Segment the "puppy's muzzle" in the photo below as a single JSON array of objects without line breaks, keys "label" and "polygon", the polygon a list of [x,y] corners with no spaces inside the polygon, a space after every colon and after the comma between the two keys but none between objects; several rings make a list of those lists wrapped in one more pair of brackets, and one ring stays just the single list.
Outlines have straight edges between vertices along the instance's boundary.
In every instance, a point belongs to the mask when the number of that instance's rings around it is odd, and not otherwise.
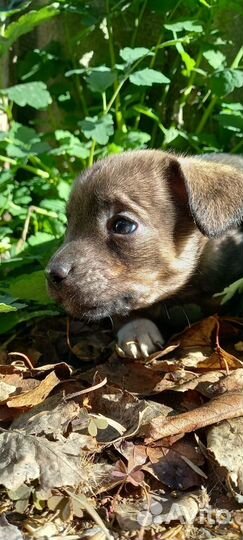
[{"label": "puppy's muzzle", "polygon": [[104,265],[103,258],[97,259],[96,254],[91,245],[78,245],[73,243],[69,243],[53,256],[46,269],[45,272],[48,283],[48,290],[50,295],[55,301],[63,306],[68,313],[75,317],[87,318],[90,320],[95,320],[109,316],[112,314],[125,314],[133,308],[134,298],[132,291],[118,287],[116,276],[113,285],[113,268]]}]

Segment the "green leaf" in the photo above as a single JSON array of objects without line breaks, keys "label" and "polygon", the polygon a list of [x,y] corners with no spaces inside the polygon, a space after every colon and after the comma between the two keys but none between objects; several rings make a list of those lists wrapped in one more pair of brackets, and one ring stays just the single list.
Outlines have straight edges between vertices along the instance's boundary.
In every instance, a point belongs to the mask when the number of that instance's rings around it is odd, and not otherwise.
[{"label": "green leaf", "polygon": [[59,183],[57,187],[57,190],[60,197],[62,199],[65,201],[67,201],[69,197],[70,193],[70,184],[62,179]]},{"label": "green leaf", "polygon": [[43,199],[40,203],[40,207],[57,213],[58,214],[60,219],[60,214],[65,214],[66,209],[66,205],[65,201],[58,199],[54,199],[48,198],[50,199]]},{"label": "green leaf", "polygon": [[151,135],[145,132],[133,130],[127,133],[118,134],[116,142],[122,146],[124,150],[131,149],[141,148],[145,148],[147,147],[147,143],[151,140]]},{"label": "green leaf", "polygon": [[216,72],[210,77],[209,81],[209,85],[212,91],[216,96],[220,97],[225,96],[231,93],[235,88],[239,88],[243,87],[243,71],[230,69],[220,70]]},{"label": "green leaf", "polygon": [[159,84],[166,84],[170,83],[170,79],[169,79],[164,75],[160,72],[153,69],[147,68],[143,69],[135,72],[129,76],[129,78],[130,82],[138,86],[151,86],[156,83]]},{"label": "green leaf", "polygon": [[17,308],[11,305],[6,304],[4,303],[0,303],[0,313],[7,313],[11,311],[17,311]]},{"label": "green leaf", "polygon": [[186,20],[184,21],[178,21],[174,23],[170,24],[165,24],[164,27],[168,30],[169,30],[175,33],[183,31],[190,32],[200,33],[204,30],[201,24],[194,20]]},{"label": "green leaf", "polygon": [[7,95],[9,99],[16,103],[18,105],[22,107],[28,105],[36,109],[46,108],[52,101],[51,95],[47,89],[46,84],[40,81],[36,81],[32,82],[21,84],[16,85],[6,89],[2,90],[1,93]]},{"label": "green leaf", "polygon": [[243,104],[238,102],[234,102],[232,103],[222,103],[222,109],[224,112],[229,111],[234,111],[238,112],[239,111],[243,111]]},{"label": "green leaf", "polygon": [[243,116],[241,112],[234,111],[236,112],[232,113],[228,112],[224,111],[226,112],[220,112],[218,119],[219,124],[224,128],[234,132],[242,133],[243,131]]},{"label": "green leaf", "polygon": [[31,246],[40,246],[40,244],[45,244],[54,240],[54,236],[48,233],[42,232],[38,232],[34,235],[30,235],[28,239],[28,244]]},{"label": "green leaf", "polygon": [[31,156],[42,154],[50,150],[50,146],[46,142],[42,142],[39,134],[36,133],[34,129],[22,125],[14,121],[10,130],[5,133],[6,148],[6,152],[9,157],[13,157],[19,159]]},{"label": "green leaf", "polygon": [[26,304],[17,302],[15,298],[8,294],[6,294],[6,289],[4,284],[3,288],[1,283],[0,288],[0,290],[5,293],[4,294],[0,294],[0,306],[4,306],[3,308],[0,308],[0,312],[6,312],[5,306],[8,306],[7,307],[7,312],[12,311],[16,311],[20,309],[26,308]]},{"label": "green leaf", "polygon": [[86,119],[82,121],[78,124],[81,126],[82,131],[86,138],[91,139],[101,145],[107,144],[110,136],[114,134],[114,129],[113,120],[111,114],[101,116],[99,119],[98,116],[84,118]]},{"label": "green leaf", "polygon": [[43,7],[38,10],[33,10],[28,12],[22,16],[18,18],[18,20],[8,25],[6,29],[2,40],[0,44],[0,56],[8,51],[11,45],[21,36],[29,32],[34,28],[39,25],[49,20],[55,16],[59,14],[59,2],[53,2],[51,5]]},{"label": "green leaf", "polygon": [[170,128],[166,130],[165,135],[163,142],[163,144],[167,145],[174,141],[181,133],[178,129],[172,126]]},{"label": "green leaf", "polygon": [[85,144],[80,141],[77,137],[67,130],[56,130],[55,133],[56,140],[61,143],[59,147],[51,151],[52,154],[57,155],[63,155],[67,154],[73,157],[76,157],[80,159],[86,159],[89,155],[89,151],[85,145]]},{"label": "green leaf", "polygon": [[43,271],[37,271],[30,274],[23,274],[18,277],[13,279],[10,283],[8,291],[13,297],[22,299],[28,301],[34,301],[43,304],[47,304],[51,302],[50,298],[48,296],[47,292],[45,276]]},{"label": "green leaf", "polygon": [[203,53],[204,58],[207,60],[210,65],[211,66],[216,70],[218,70],[221,66],[221,69],[224,65],[226,58],[224,54],[221,51],[212,49],[209,49]]},{"label": "green leaf", "polygon": [[150,56],[154,54],[147,48],[143,47],[129,48],[131,47],[126,47],[120,50],[120,55],[123,60],[128,64],[131,64],[141,58],[149,55]]},{"label": "green leaf", "polygon": [[2,314],[0,325],[0,334],[4,334],[19,324],[31,320],[31,322],[34,318],[49,317],[56,315],[60,315],[60,311],[56,308],[51,309],[46,309],[35,311],[25,311],[25,310],[15,313]]},{"label": "green leaf", "polygon": [[111,69],[105,66],[100,66],[100,67],[93,69],[91,73],[87,78],[87,82],[88,86],[92,92],[96,92],[101,93],[105,92],[107,88],[108,88],[114,83],[115,79],[115,75],[111,70]]}]

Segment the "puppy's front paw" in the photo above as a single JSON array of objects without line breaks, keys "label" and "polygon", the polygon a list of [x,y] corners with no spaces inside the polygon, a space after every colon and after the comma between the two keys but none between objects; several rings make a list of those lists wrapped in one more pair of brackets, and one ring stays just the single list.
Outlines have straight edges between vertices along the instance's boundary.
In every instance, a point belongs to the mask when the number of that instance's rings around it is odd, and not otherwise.
[{"label": "puppy's front paw", "polygon": [[152,353],[160,349],[164,342],[164,340],[157,326],[151,320],[141,318],[129,322],[120,328],[117,334],[117,351],[120,356],[136,358],[147,357]]}]

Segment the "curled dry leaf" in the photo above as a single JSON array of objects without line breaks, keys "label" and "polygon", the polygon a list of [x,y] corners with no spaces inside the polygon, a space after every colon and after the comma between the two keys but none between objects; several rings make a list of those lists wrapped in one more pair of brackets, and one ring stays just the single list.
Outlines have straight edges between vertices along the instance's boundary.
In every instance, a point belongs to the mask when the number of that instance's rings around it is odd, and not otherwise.
[{"label": "curled dry leaf", "polygon": [[222,468],[221,470],[224,477],[229,477],[237,493],[236,499],[240,494],[243,501],[243,443],[242,439],[243,429],[243,415],[242,417],[229,420],[222,422],[218,425],[211,427],[207,434],[207,443],[208,449],[213,453],[216,463]]},{"label": "curled dry leaf", "polygon": [[[174,369],[178,366],[188,369],[203,369],[207,370],[218,369],[225,369],[228,364],[228,369],[234,369],[242,366],[242,362],[232,354],[223,350],[218,344],[219,340],[237,340],[242,334],[242,327],[237,319],[229,319],[212,316],[194,324],[176,336],[170,342],[166,350],[156,354],[157,365],[157,369],[164,369],[169,372],[174,364]],[[175,351],[174,358],[165,359],[166,353],[173,346],[177,347]],[[163,356],[163,359],[159,363],[158,359]]]},{"label": "curled dry leaf", "polygon": [[243,362],[241,361],[233,355],[229,353],[220,347],[217,347],[216,351],[215,351],[205,360],[200,361],[197,365],[197,369],[217,370],[221,369],[222,370],[230,370],[239,368],[243,368]]},{"label": "curled dry leaf", "polygon": [[184,433],[191,432],[196,430],[219,422],[223,420],[243,416],[243,394],[240,392],[233,392],[235,393],[224,394],[215,398],[203,405],[191,411],[174,416],[165,420],[164,417],[158,417],[151,421],[151,424],[148,430],[148,436],[146,440],[148,444],[159,439],[175,435],[179,433]]},{"label": "curled dry leaf", "polygon": [[44,380],[40,382],[38,386],[31,390],[24,392],[21,394],[10,398],[7,403],[8,407],[20,408],[25,407],[32,407],[42,402],[48,396],[55,386],[60,383],[60,379],[56,375],[53,370],[50,374],[48,374]]}]

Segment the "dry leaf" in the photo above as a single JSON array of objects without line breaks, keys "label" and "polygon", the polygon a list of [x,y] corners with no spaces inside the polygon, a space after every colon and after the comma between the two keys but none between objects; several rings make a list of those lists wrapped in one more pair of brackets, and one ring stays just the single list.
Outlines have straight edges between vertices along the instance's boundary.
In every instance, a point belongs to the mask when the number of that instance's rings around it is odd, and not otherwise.
[{"label": "dry leaf", "polygon": [[103,532],[101,528],[97,527],[93,527],[92,529],[86,529],[82,535],[82,540],[106,540],[106,534]]},{"label": "dry leaf", "polygon": [[[208,395],[208,388],[210,388],[212,384],[217,382],[222,376],[223,378],[223,373],[219,371],[213,371],[199,374],[197,373],[191,374],[190,380],[180,382],[173,387],[173,391],[181,392],[185,392],[191,390],[196,390],[202,394],[206,396]],[[211,392],[209,395],[211,396]]]},{"label": "dry leaf", "polygon": [[70,498],[66,496],[66,497],[62,495],[54,495],[49,498],[47,503],[48,507],[51,511],[56,512],[62,521],[66,523],[66,522],[70,521],[73,517],[72,507],[71,505]]},{"label": "dry leaf", "polygon": [[136,500],[129,503],[123,501],[115,506],[115,513],[119,524],[122,530],[141,530],[141,527],[149,528],[153,525],[155,527],[163,524],[167,525],[174,521],[179,521],[188,525],[193,523],[199,511],[203,498],[207,503],[208,499],[203,491],[188,494],[177,498],[172,497],[169,495],[158,496],[154,495],[150,496],[147,501],[145,499],[141,500]]},{"label": "dry leaf", "polygon": [[223,422],[209,429],[207,436],[207,443],[208,449],[212,452],[217,463],[222,469],[224,477],[228,475],[230,478],[236,490],[243,496],[243,420],[243,416],[240,418],[235,418]]},{"label": "dry leaf", "polygon": [[16,391],[16,387],[12,385],[8,384],[7,385],[4,381],[0,380],[0,402],[2,402],[8,399],[8,397]]},{"label": "dry leaf", "polygon": [[22,429],[28,434],[53,434],[56,438],[60,433],[64,434],[67,430],[69,423],[78,416],[80,409],[79,405],[72,401],[65,402],[60,394],[48,398],[42,403],[34,407],[29,411],[22,414],[15,419],[11,425],[11,429],[16,429],[20,430]]},{"label": "dry leaf", "polygon": [[42,402],[48,396],[55,386],[60,383],[60,379],[56,375],[54,371],[47,375],[45,379],[35,388],[19,395],[13,397],[9,399],[7,403],[8,407],[20,408],[25,407],[32,407]]},{"label": "dry leaf", "polygon": [[220,347],[217,347],[217,350],[205,360],[201,361],[197,364],[197,369],[218,370],[216,369],[226,370],[230,370],[239,368],[243,368],[243,362],[238,359],[237,358]]},{"label": "dry leaf", "polygon": [[210,392],[211,396],[213,395],[217,395],[222,394],[228,392],[234,392],[243,391],[243,369],[241,368],[237,369],[226,376],[224,376],[217,382],[216,382],[209,387]]},{"label": "dry leaf", "polygon": [[158,373],[148,365],[144,365],[143,363],[129,359],[123,359],[113,354],[107,362],[98,366],[94,369],[87,371],[83,374],[83,379],[89,381],[87,382],[92,383],[94,375],[97,373],[102,380],[105,376],[107,379],[109,384],[116,384],[119,382],[120,387],[136,395],[149,396],[157,393],[165,389],[170,389],[173,385],[170,380],[163,380],[164,373]]},{"label": "dry leaf", "polygon": [[205,473],[198,467],[204,463],[204,459],[198,448],[193,441],[187,440],[180,440],[170,447],[165,447],[147,448],[147,455],[150,461],[150,463],[143,468],[151,473],[164,484],[173,489],[178,490],[185,490],[196,486],[200,486],[202,482],[202,478],[206,477]]},{"label": "dry leaf", "polygon": [[84,483],[87,476],[83,459],[83,467],[81,467],[81,451],[83,444],[82,436],[78,434],[71,434],[68,439],[63,439],[57,442],[49,441],[44,437],[36,437],[23,433],[10,431],[0,434],[0,484],[2,484],[8,489],[16,490],[25,482],[29,482],[33,480],[38,479],[42,489],[47,490],[54,487],[73,486]]},{"label": "dry leaf", "polygon": [[22,534],[18,528],[8,522],[4,515],[0,515],[0,539],[3,540],[24,540],[24,538]]}]

